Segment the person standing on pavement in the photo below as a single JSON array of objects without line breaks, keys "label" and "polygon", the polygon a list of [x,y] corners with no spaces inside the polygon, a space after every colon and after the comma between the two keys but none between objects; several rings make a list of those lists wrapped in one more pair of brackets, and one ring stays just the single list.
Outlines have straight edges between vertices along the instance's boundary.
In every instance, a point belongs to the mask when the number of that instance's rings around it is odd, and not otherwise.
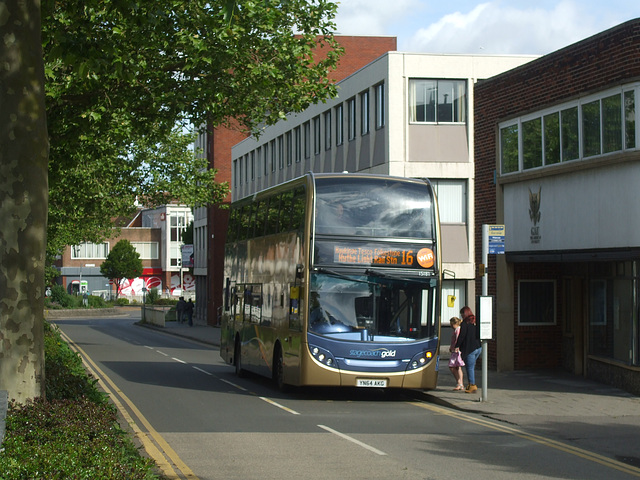
[{"label": "person standing on pavement", "polygon": [[181,324],[184,320],[185,310],[187,305],[185,301],[183,296],[180,296],[176,306],[176,311],[177,321]]},{"label": "person standing on pavement", "polygon": [[461,318],[455,317],[450,318],[450,325],[453,330],[449,351],[452,353],[448,364],[456,382],[456,387],[452,390],[457,391],[464,390],[463,375],[462,366],[465,365],[460,353],[459,349],[456,349],[456,345],[462,322]]},{"label": "person standing on pavement", "polygon": [[477,359],[482,352],[482,348],[479,338],[479,332],[476,325],[476,319],[470,307],[466,306],[461,309],[462,324],[455,347],[461,353],[467,372],[468,385],[464,392],[469,393],[473,393],[478,390],[475,380],[475,367]]},{"label": "person standing on pavement", "polygon": [[186,304],[185,306],[185,310],[188,321],[188,326],[193,326],[192,318],[193,318],[194,303],[193,303],[191,297]]}]

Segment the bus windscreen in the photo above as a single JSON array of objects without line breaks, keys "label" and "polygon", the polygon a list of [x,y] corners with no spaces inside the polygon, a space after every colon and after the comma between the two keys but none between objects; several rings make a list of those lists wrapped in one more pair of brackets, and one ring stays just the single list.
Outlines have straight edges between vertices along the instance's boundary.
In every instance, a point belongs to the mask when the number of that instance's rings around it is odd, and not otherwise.
[{"label": "bus windscreen", "polygon": [[348,178],[317,179],[316,190],[316,226],[315,233],[319,235],[352,235],[391,238],[395,237],[425,239],[434,236],[432,229],[434,212],[432,198],[426,184],[417,183],[409,184],[392,179],[383,182],[363,180],[355,183]]}]

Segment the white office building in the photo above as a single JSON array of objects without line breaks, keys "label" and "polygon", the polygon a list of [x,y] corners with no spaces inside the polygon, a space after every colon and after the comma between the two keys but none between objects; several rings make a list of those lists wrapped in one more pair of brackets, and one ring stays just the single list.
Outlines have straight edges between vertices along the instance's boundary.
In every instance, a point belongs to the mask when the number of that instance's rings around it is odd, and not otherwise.
[{"label": "white office building", "polygon": [[[461,306],[474,302],[476,277],[474,231],[474,144],[473,91],[475,83],[523,64],[538,57],[529,56],[445,55],[389,52],[340,82],[337,98],[313,106],[299,114],[293,115],[273,126],[264,128],[259,137],[251,137],[232,147],[232,200],[239,199],[307,172],[350,172],[375,173],[414,178],[429,178],[438,194],[442,229],[444,284],[442,317],[444,321],[459,312]],[[447,298],[450,294],[456,297],[454,307],[447,306]]]}]

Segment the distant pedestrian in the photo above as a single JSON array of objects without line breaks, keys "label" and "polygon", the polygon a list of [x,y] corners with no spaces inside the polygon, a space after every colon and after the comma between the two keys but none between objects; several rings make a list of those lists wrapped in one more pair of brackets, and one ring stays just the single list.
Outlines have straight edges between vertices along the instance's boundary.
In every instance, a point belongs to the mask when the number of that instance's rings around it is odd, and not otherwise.
[{"label": "distant pedestrian", "polygon": [[461,328],[462,320],[457,317],[452,317],[450,320],[450,325],[453,330],[449,350],[451,353],[450,359],[448,365],[456,381],[456,387],[452,390],[459,391],[464,390],[463,375],[462,368],[465,364],[462,358],[459,348],[455,348]]},{"label": "distant pedestrian", "polygon": [[184,319],[185,312],[187,305],[185,301],[183,296],[180,296],[176,306],[176,318],[179,323],[183,323]]},{"label": "distant pedestrian", "polygon": [[186,314],[188,319],[188,322],[189,326],[193,326],[193,322],[192,320],[193,316],[194,304],[191,298],[190,298],[186,304],[185,309]]},{"label": "distant pedestrian", "polygon": [[476,319],[470,307],[466,306],[461,309],[462,323],[456,344],[456,348],[460,350],[467,372],[468,385],[464,392],[468,393],[473,393],[478,390],[475,380],[475,367],[477,359],[482,352],[482,348],[479,338],[479,333],[476,324]]}]

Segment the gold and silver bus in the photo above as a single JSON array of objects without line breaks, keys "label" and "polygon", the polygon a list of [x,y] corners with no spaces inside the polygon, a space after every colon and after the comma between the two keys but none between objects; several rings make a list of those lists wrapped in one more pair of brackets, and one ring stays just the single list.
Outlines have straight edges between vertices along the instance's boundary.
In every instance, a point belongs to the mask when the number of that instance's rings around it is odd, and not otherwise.
[{"label": "gold and silver bus", "polygon": [[273,378],[278,386],[345,386],[391,388],[436,388],[439,354],[441,276],[441,251],[438,209],[433,189],[429,181],[377,175],[309,173],[300,177],[232,203],[225,252],[224,277],[224,300],[221,330],[221,357],[241,375],[247,371]]}]

